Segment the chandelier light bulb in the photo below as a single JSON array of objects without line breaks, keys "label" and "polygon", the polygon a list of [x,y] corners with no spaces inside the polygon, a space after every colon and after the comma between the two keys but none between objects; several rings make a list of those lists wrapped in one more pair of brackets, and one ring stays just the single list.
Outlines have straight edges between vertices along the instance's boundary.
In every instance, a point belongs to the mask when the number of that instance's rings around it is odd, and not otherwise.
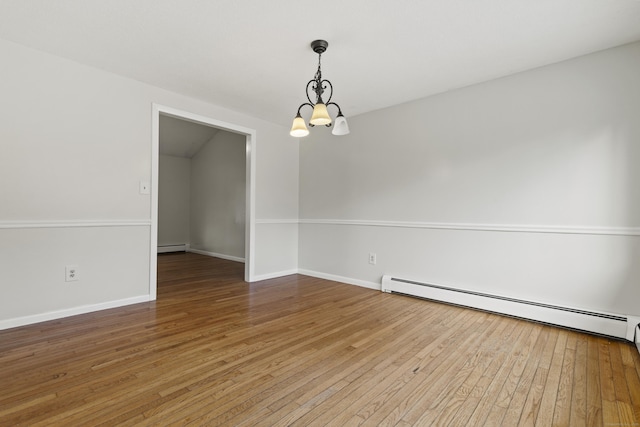
[{"label": "chandelier light bulb", "polygon": [[346,135],[350,133],[347,121],[345,117],[340,113],[339,114],[337,118],[336,118],[332,132],[333,135],[339,136]]},{"label": "chandelier light bulb", "polygon": [[315,126],[324,125],[330,125],[332,121],[327,109],[326,105],[323,103],[318,103],[314,105],[312,116],[309,123]]},{"label": "chandelier light bulb", "polygon": [[299,113],[294,119],[291,130],[290,131],[290,135],[296,137],[303,137],[308,135],[309,131],[303,119]]}]

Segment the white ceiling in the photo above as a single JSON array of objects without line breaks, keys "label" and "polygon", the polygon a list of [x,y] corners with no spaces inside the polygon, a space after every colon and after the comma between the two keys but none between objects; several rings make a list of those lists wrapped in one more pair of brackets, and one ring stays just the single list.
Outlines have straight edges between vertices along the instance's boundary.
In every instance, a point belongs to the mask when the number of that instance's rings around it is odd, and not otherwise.
[{"label": "white ceiling", "polygon": [[634,41],[640,40],[640,0],[325,0],[321,2],[302,0],[54,0],[0,0],[0,37],[274,122],[289,126],[298,106],[305,100],[304,88],[315,72],[318,57],[308,46],[313,39],[322,38],[329,41],[329,48],[322,58],[323,75],[334,83],[334,101],[338,102],[347,117]]}]

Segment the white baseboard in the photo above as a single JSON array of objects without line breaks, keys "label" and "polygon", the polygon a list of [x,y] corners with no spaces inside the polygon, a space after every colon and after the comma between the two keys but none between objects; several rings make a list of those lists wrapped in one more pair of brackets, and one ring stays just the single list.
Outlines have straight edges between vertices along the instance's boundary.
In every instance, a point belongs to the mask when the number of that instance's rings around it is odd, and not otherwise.
[{"label": "white baseboard", "polygon": [[358,286],[376,290],[380,290],[381,286],[379,283],[371,282],[334,275],[310,270],[300,269],[293,269],[254,276],[250,282],[272,279],[295,274],[299,274],[324,279],[338,282],[346,284]]},{"label": "white baseboard", "polygon": [[294,274],[299,274],[338,282],[346,284],[359,286],[375,290],[381,290],[381,284],[379,283],[350,278],[342,276],[325,273],[303,269],[293,269],[253,276],[251,282],[271,279]]},{"label": "white baseboard", "polygon": [[293,270],[288,270],[270,273],[259,275],[255,275],[251,278],[251,282],[255,282],[265,280],[296,274],[298,274],[298,270],[296,269],[291,269]]},{"label": "white baseboard", "polygon": [[300,269],[298,271],[299,274],[325,279],[358,286],[376,290],[381,290],[381,283],[372,282],[356,279],[330,274],[310,270]]},{"label": "white baseboard", "polygon": [[26,316],[10,319],[0,320],[0,330],[33,324],[92,312],[113,308],[150,301],[149,294],[140,296],[128,298],[96,304],[87,305],[61,310]]},{"label": "white baseboard", "polygon": [[188,247],[189,246],[185,244],[181,244],[179,245],[174,245],[158,246],[157,249],[157,253],[161,253],[180,252],[186,252]]},{"label": "white baseboard", "polygon": [[240,257],[230,256],[232,255],[221,254],[203,250],[191,248],[192,247],[187,246],[186,251],[202,255],[219,258],[237,262],[245,263],[245,259]]}]

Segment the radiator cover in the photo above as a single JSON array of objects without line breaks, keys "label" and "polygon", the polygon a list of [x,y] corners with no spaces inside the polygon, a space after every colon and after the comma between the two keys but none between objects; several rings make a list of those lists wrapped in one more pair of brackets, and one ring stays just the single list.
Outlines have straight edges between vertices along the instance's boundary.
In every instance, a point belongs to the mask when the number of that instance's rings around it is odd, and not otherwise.
[{"label": "radiator cover", "polygon": [[639,317],[584,310],[576,308],[559,306],[540,302],[522,300],[505,296],[495,295],[406,279],[390,275],[384,275],[382,279],[382,291],[419,297],[483,310],[570,328],[602,335],[625,339],[633,342],[636,338],[636,330],[640,321]]}]

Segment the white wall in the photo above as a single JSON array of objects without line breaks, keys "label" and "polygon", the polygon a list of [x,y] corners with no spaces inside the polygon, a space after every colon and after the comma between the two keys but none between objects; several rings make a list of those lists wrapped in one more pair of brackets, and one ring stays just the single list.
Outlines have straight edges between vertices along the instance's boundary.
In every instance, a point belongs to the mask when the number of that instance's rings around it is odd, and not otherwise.
[{"label": "white wall", "polygon": [[191,160],[191,219],[190,240],[191,248],[240,259],[245,258],[245,196],[246,192],[245,165],[246,150],[245,146],[246,136],[220,130]]},{"label": "white wall", "polygon": [[[376,287],[383,273],[406,275],[442,284],[616,313],[640,314],[639,264],[640,180],[640,76],[640,47],[637,43],[349,119],[353,134],[340,138],[329,137],[329,130],[317,128],[299,143],[287,135],[287,128],[1,40],[2,65],[0,120],[0,328],[149,299],[150,196],[139,194],[139,181],[151,181],[151,119],[152,102],[256,130],[255,279],[271,277],[302,270]],[[78,264],[81,281],[64,282],[64,266]],[[368,251],[379,254],[376,266],[367,264]]]},{"label": "white wall", "polygon": [[159,155],[158,216],[158,246],[184,245],[190,243],[189,226],[190,222],[191,164],[191,159],[187,158],[165,155]]},{"label": "white wall", "polygon": [[[256,130],[256,212],[257,219],[297,218],[298,145],[292,142],[286,128],[67,60],[0,40],[2,63],[0,124],[0,329],[103,307],[148,299],[151,207],[150,196],[139,194],[139,181],[151,181],[152,104],[155,103]],[[269,223],[258,223],[256,227],[255,256],[255,275],[270,275],[296,268],[295,250],[297,228],[282,229]],[[64,282],[65,265],[78,264],[82,280],[69,285]]]},{"label": "white wall", "polygon": [[256,281],[298,272],[298,202],[299,184],[298,170],[299,156],[299,140],[289,136],[289,128],[284,129],[286,137],[282,140],[282,129],[274,127],[273,130],[262,132],[262,138],[270,138],[277,139],[281,145],[277,148],[265,152],[262,145],[257,147],[258,156],[263,160],[256,165],[256,240],[266,243],[256,248],[260,252],[256,254],[256,259],[260,259],[260,264],[256,266]]},{"label": "white wall", "polygon": [[[588,309],[635,315],[640,314],[640,192],[640,73],[640,42],[351,118],[351,135],[340,138],[332,137],[327,130],[317,129],[300,143],[300,210],[299,267],[308,273],[378,288],[382,274],[393,274],[450,286]],[[368,252],[377,253],[377,265],[368,265]]]}]

